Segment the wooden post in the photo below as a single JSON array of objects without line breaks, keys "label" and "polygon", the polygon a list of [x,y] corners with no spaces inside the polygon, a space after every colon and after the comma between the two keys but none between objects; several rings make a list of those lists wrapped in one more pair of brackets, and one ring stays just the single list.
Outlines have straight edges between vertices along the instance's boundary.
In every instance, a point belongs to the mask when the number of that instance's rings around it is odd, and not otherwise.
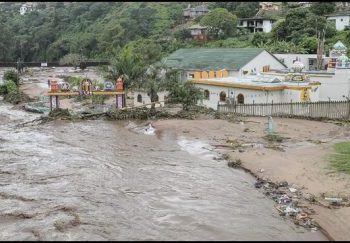
[{"label": "wooden post", "polygon": [[116,95],[116,109],[118,109],[118,95]]},{"label": "wooden post", "polygon": [[51,95],[49,99],[50,101],[50,111],[52,111],[52,97]]},{"label": "wooden post", "polygon": [[255,101],[253,99],[253,116],[255,116]]},{"label": "wooden post", "polygon": [[56,109],[60,108],[59,107],[59,98],[58,97],[60,96],[56,96]]},{"label": "wooden post", "polygon": [[350,99],[347,100],[348,108],[347,118],[349,121],[350,117]]}]

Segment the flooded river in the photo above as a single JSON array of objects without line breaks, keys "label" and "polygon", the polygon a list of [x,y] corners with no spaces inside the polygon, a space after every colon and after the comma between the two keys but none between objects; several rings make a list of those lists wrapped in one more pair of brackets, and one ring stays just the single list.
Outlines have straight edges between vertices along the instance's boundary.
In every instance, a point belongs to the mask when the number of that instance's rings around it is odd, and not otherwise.
[{"label": "flooded river", "polygon": [[15,124],[34,119],[36,115],[14,110],[0,102],[0,229],[0,240],[321,240],[325,239],[320,232],[306,232],[302,229],[297,229],[291,222],[283,220],[274,208],[274,203],[254,188],[254,178],[242,171],[229,168],[226,162],[213,160],[215,154],[205,142],[184,137],[172,138],[165,135],[160,137],[146,132],[136,124],[129,122],[116,122],[96,121],[72,122],[58,121],[39,126],[30,126],[15,128]]}]

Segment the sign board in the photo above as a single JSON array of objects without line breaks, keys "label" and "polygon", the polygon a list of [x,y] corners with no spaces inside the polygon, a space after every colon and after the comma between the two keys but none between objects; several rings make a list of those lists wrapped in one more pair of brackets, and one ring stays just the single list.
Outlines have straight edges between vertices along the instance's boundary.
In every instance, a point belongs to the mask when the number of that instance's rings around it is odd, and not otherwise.
[{"label": "sign board", "polygon": [[49,65],[46,63],[41,63],[41,67],[47,67]]},{"label": "sign board", "polygon": [[309,92],[307,88],[306,88],[302,90],[300,96],[302,102],[305,102],[310,101],[310,96]]}]

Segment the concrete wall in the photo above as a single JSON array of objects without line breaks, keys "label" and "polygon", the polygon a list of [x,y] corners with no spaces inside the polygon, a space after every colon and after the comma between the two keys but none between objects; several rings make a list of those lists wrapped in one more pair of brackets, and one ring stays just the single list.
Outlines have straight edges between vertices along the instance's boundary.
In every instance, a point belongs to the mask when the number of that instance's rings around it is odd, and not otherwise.
[{"label": "concrete wall", "polygon": [[[317,55],[315,54],[276,54],[278,53],[272,55],[276,56],[279,59],[283,59],[284,61],[283,63],[289,68],[291,68],[292,65],[294,60],[298,57],[303,64],[305,65],[305,69],[303,70],[313,70],[313,68],[310,69],[309,62],[309,58],[314,59],[315,65],[314,63],[315,67],[317,65],[316,62]],[[328,63],[328,59],[330,58],[325,58],[325,56],[323,56],[323,67]]]},{"label": "concrete wall", "polygon": [[[317,90],[315,96],[319,98],[312,98],[312,101],[317,101],[317,99],[320,101],[328,101],[329,99],[334,100],[346,100],[345,96],[350,98],[350,69],[335,69],[335,74],[308,74],[311,81],[321,82],[321,84]],[[285,76],[275,73],[274,76],[278,77],[283,80]],[[313,91],[309,94],[313,97]]]},{"label": "concrete wall", "polygon": [[322,75],[310,75],[310,80],[319,81],[321,84],[319,93],[321,102],[322,101],[328,101],[329,99],[334,100],[346,100],[345,96],[350,98],[350,71],[349,69],[339,70],[341,69],[336,69],[335,71],[335,75],[328,75],[330,76]]},{"label": "concrete wall", "polygon": [[[148,96],[146,92],[142,91],[134,91],[134,106],[136,107],[151,103],[150,97]],[[166,91],[161,91],[163,92],[158,92],[159,100],[160,104],[158,103],[156,103],[156,107],[160,107],[164,106],[164,104],[165,96],[169,93]],[[142,96],[142,101],[140,102],[139,103],[137,99],[139,94]],[[147,108],[149,108],[152,106],[150,105],[146,105]]]},{"label": "concrete wall", "polygon": [[252,60],[244,66],[242,67],[240,71],[240,75],[243,76],[243,71],[245,70],[249,72],[255,68],[257,72],[262,72],[263,70],[263,66],[270,65],[270,69],[285,69],[285,67],[277,60],[272,55],[265,51],[262,52]]},{"label": "concrete wall", "polygon": [[335,25],[337,26],[335,26],[338,31],[341,31],[345,29],[345,26],[349,25],[350,20],[350,16],[335,16],[333,17],[328,17],[327,19],[331,20],[335,20]]},{"label": "concrete wall", "polygon": [[270,20],[263,20],[263,32],[269,33],[270,31],[271,33],[272,28],[272,24]]},{"label": "concrete wall", "polygon": [[[209,100],[204,99],[198,102],[199,104],[210,108],[217,109],[217,105],[220,100],[220,94],[222,91],[226,93],[227,100],[234,99],[237,103],[237,96],[242,93],[244,97],[244,104],[248,104],[257,103],[270,103],[273,101],[274,103],[283,102],[284,91],[272,91],[252,90],[237,88],[232,88],[213,86],[200,84],[196,84],[196,86],[204,90],[208,90],[210,94],[209,96]],[[289,98],[288,102],[291,100]],[[226,102],[221,102],[224,103]]]}]

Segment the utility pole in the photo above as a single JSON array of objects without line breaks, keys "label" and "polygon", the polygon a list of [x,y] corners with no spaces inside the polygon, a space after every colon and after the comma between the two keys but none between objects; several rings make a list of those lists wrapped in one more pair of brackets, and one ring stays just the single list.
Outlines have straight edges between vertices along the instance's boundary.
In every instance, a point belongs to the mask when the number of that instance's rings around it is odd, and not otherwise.
[{"label": "utility pole", "polygon": [[322,58],[324,51],[325,34],[325,30],[324,29],[321,31],[316,32],[318,41],[317,48],[317,70],[322,70],[323,59]]}]

